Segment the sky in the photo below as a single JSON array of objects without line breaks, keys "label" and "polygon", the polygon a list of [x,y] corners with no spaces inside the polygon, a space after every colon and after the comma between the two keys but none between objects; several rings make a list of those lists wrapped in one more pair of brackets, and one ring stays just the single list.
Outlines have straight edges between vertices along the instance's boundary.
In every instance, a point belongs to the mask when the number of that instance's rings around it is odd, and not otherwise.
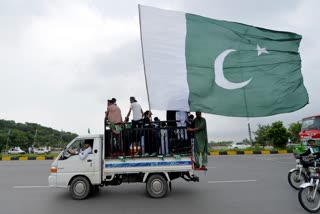
[{"label": "sky", "polygon": [[[320,9],[320,0],[271,0],[267,1],[247,0],[238,1],[228,0],[163,0],[159,1],[147,0],[119,0],[115,1],[103,0],[0,0],[0,96],[0,119],[11,120],[22,123],[29,122],[36,123],[59,130],[68,131],[81,135],[86,134],[89,128],[92,134],[103,133],[103,123],[107,100],[115,97],[124,117],[130,108],[129,97],[134,95],[144,110],[148,110],[148,101],[144,75],[140,38],[138,4],[152,6],[164,9],[187,12],[215,19],[232,21],[275,30],[295,32],[303,36],[300,46],[300,53],[302,60],[302,72],[304,83],[309,95],[309,105],[295,112],[260,118],[238,118],[207,114],[203,114],[207,121],[208,137],[210,141],[241,141],[248,137],[248,121],[252,132],[256,131],[259,124],[266,125],[281,120],[286,127],[304,117],[320,113],[320,100],[317,95],[320,91],[319,76],[319,57],[320,43],[318,38],[320,31],[318,7]],[[165,120],[165,112],[152,110],[153,116]]]}]

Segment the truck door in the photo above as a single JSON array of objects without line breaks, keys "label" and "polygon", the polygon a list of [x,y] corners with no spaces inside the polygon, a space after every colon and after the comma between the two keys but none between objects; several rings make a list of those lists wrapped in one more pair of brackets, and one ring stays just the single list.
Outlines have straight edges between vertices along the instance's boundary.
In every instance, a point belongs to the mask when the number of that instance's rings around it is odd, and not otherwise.
[{"label": "truck door", "polygon": [[[89,178],[92,184],[99,184],[101,181],[101,170],[100,161],[101,149],[99,149],[101,144],[101,138],[77,138],[69,144],[65,151],[63,156],[58,160],[57,169],[59,175],[57,177],[57,185],[66,186],[72,177],[76,175],[83,175]],[[71,155],[66,151],[71,150],[78,150],[83,149],[84,144],[89,141],[91,144],[93,141],[92,152],[83,160],[80,159],[79,155]]]}]

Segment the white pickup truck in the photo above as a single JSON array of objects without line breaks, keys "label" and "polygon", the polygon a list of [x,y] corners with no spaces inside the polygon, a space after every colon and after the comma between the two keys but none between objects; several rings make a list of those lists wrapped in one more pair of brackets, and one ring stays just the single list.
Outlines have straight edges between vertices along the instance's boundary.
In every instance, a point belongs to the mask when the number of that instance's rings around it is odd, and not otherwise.
[{"label": "white pickup truck", "polygon": [[[128,127],[128,124],[120,126],[120,130],[113,131],[105,123],[105,131],[104,135],[94,135],[80,136],[71,141],[51,165],[51,172],[48,179],[50,187],[58,187],[69,188],[72,198],[79,200],[87,198],[92,193],[99,190],[99,187],[111,185],[119,185],[123,183],[130,183],[141,182],[146,183],[146,188],[148,195],[154,198],[160,198],[165,196],[171,186],[171,181],[178,178],[182,178],[187,181],[199,182],[199,178],[194,174],[193,167],[191,143],[190,137],[186,136],[181,137],[181,133],[185,133],[184,128],[168,127],[137,128],[135,129]],[[70,149],[76,149],[81,148],[85,141],[89,141],[93,143],[92,152],[82,161],[78,155],[70,155],[67,151]]]}]

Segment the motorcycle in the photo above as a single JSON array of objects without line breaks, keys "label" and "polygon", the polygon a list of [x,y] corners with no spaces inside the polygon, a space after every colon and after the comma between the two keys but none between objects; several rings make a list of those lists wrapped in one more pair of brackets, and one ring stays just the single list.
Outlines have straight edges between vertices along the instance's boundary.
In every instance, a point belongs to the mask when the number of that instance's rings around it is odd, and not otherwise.
[{"label": "motorcycle", "polygon": [[301,184],[305,183],[310,180],[309,174],[310,174],[308,170],[308,166],[310,166],[310,161],[307,162],[303,161],[301,156],[297,154],[294,154],[296,161],[296,167],[290,170],[288,174],[288,181],[291,186],[295,189],[298,190]]},{"label": "motorcycle", "polygon": [[299,201],[302,207],[306,210],[311,213],[317,213],[320,209],[320,192],[319,188],[320,172],[320,168],[316,166],[320,163],[316,162],[314,167],[309,167],[308,169],[310,173],[310,181],[302,184],[300,187],[299,193],[298,195]]}]

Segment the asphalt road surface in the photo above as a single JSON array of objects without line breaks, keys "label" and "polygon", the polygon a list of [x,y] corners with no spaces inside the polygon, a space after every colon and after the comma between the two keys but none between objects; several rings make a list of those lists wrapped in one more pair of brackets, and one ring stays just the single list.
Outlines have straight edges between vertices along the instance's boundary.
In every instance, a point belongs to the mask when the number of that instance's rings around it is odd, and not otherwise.
[{"label": "asphalt road surface", "polygon": [[49,168],[52,161],[0,161],[0,212],[4,214],[64,214],[95,213],[161,214],[165,213],[180,214],[193,213],[207,214],[217,213],[234,214],[299,214],[307,212],[300,205],[298,201],[298,192],[290,187],[287,181],[288,171],[296,165],[292,154],[286,155],[249,155],[227,156],[209,156],[208,173],[200,173],[200,183],[186,182],[181,179],[172,182],[172,192],[168,192],[167,198],[157,199],[148,198],[145,191],[145,184],[123,184],[119,186],[105,187],[101,188],[99,193],[83,201],[72,200],[67,189],[48,188],[47,178],[49,174]]}]

